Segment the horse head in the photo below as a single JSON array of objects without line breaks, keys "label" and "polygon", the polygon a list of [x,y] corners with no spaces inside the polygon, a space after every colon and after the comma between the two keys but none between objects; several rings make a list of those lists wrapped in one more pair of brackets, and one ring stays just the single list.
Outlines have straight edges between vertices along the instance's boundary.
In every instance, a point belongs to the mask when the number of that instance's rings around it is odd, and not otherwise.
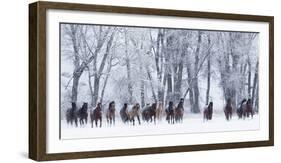
[{"label": "horse head", "polygon": [[249,100],[248,98],[247,103],[249,105],[252,103],[250,98]]},{"label": "horse head", "polygon": [[101,111],[102,110],[101,107],[101,103],[98,103],[96,109],[98,110],[96,111]]},{"label": "horse head", "polygon": [[88,103],[86,102],[84,102],[82,107],[83,111],[87,112],[88,107]]},{"label": "horse head", "polygon": [[137,104],[135,105],[137,110],[141,109],[140,108],[140,107],[139,103],[135,103]]},{"label": "horse head", "polygon": [[109,107],[110,112],[111,111],[115,111],[115,102],[113,101],[111,103],[110,101]]},{"label": "horse head", "polygon": [[151,107],[152,112],[153,111],[156,111],[157,105],[156,103],[153,103]]},{"label": "horse head", "polygon": [[75,110],[76,108],[76,103],[74,102],[70,103],[72,104],[72,109]]},{"label": "horse head", "polygon": [[208,109],[213,109],[213,102],[210,102],[208,106]]}]

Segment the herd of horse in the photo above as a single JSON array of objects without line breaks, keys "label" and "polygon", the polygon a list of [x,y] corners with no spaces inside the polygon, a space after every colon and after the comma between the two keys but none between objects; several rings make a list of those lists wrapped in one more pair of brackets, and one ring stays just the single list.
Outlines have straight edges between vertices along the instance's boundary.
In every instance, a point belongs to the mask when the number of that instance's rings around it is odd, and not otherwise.
[{"label": "herd of horse", "polygon": [[[183,123],[184,107],[184,100],[182,97],[176,106],[173,101],[170,101],[167,108],[165,110],[162,102],[155,103],[151,104],[153,105],[147,104],[142,110],[139,103],[137,103],[130,108],[126,102],[120,110],[119,114],[121,119],[123,123],[135,125],[137,121],[140,126],[141,124],[141,118],[143,122],[152,123],[156,124],[156,121],[161,121],[163,117],[166,117],[166,121],[170,124],[179,123]],[[77,128],[80,123],[80,126],[86,125],[88,121],[88,116],[90,117],[91,127],[102,127],[102,118],[104,113],[108,125],[115,125],[116,111],[115,106],[115,102],[113,101],[109,103],[109,104],[107,109],[103,112],[101,103],[98,103],[96,107],[92,110],[88,111],[88,103],[84,102],[81,108],[78,110],[75,102],[71,102],[71,108],[67,109],[66,114],[66,118],[67,124],[75,125]],[[251,99],[243,99],[240,104],[236,112],[239,119],[244,119],[251,116],[253,118],[254,113],[252,105]],[[212,120],[213,112],[213,102],[208,102],[210,103],[203,108],[203,121]],[[224,108],[224,113],[227,121],[232,120],[233,108],[231,103],[231,99],[228,99],[226,104]]]}]

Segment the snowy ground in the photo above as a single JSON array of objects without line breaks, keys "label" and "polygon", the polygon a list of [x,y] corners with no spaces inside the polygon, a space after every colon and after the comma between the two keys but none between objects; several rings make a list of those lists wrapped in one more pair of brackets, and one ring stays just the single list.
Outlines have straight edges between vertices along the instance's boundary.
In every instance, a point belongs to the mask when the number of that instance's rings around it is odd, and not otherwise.
[{"label": "snowy ground", "polygon": [[89,123],[85,126],[75,128],[75,127],[66,124],[65,120],[62,120],[61,127],[61,139],[74,139],[95,138],[118,137],[138,136],[151,135],[177,134],[184,134],[218,132],[224,132],[252,130],[259,130],[259,116],[255,114],[253,119],[249,118],[250,119],[240,120],[235,116],[233,117],[231,121],[226,121],[224,116],[221,114],[217,114],[213,115],[213,120],[207,122],[203,122],[202,115],[193,115],[189,114],[184,116],[183,123],[175,124],[172,125],[167,123],[164,119],[164,117],[162,121],[156,122],[156,126],[154,123],[149,123],[141,122],[141,125],[136,124],[135,126],[128,124],[124,124],[121,122],[119,117],[116,117],[116,122],[115,126],[108,126],[105,119],[103,119],[103,123],[101,128],[91,128],[91,125]]}]

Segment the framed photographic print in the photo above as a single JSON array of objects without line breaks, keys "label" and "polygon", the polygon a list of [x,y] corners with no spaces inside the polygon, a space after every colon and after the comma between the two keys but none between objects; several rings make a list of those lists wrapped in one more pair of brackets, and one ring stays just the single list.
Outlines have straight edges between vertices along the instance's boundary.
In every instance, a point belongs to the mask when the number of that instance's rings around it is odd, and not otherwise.
[{"label": "framed photographic print", "polygon": [[265,146],[272,146],[274,142],[274,67],[273,63],[274,43],[274,17],[265,16],[155,9],[49,2],[37,2],[29,5],[29,158],[36,160],[46,160],[69,159],[127,155],[147,154],[235,148]]}]

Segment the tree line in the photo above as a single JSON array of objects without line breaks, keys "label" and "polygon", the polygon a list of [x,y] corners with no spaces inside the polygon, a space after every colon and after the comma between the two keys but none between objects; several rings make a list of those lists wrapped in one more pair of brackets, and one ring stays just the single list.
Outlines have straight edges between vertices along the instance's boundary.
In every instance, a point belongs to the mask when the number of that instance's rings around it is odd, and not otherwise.
[{"label": "tree line", "polygon": [[[149,101],[152,103],[160,101],[167,105],[169,101],[179,101],[181,97],[187,100],[190,107],[190,111],[194,113],[200,113],[201,102],[207,104],[211,101],[216,101],[211,96],[213,81],[218,81],[218,87],[223,93],[224,102],[231,97],[234,106],[237,106],[243,98],[251,98],[255,110],[258,111],[258,43],[258,33],[221,31],[194,30],[184,29],[156,28],[112,26],[73,24],[60,24],[61,36],[61,62],[62,66],[61,77],[64,82],[61,83],[62,100],[68,105],[72,103],[89,99],[90,106],[94,107],[98,102],[105,103],[114,100],[109,98],[118,98],[116,101],[123,103],[133,104],[139,101],[142,108]],[[80,91],[81,86],[87,87],[86,94]],[[203,84],[206,89],[203,92],[201,88]],[[79,95],[88,97],[78,99]]]}]

